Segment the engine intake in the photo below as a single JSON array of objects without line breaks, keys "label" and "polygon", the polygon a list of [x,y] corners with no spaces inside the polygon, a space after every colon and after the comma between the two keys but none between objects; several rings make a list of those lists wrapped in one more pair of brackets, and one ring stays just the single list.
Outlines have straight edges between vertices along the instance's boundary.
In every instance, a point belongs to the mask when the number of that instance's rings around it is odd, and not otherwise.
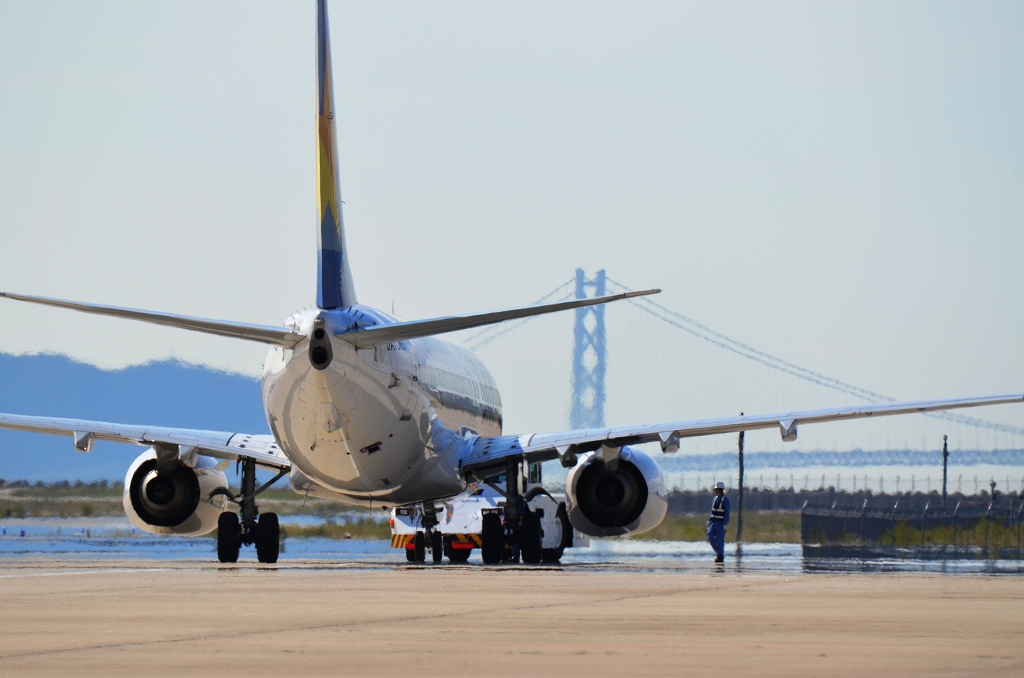
[{"label": "engine intake", "polygon": [[628,462],[622,463],[613,471],[603,462],[595,462],[586,465],[579,480],[577,502],[581,511],[589,521],[602,528],[621,527],[629,524],[639,517],[646,505],[648,492],[646,480],[634,464]]},{"label": "engine intake", "polygon": [[130,496],[134,510],[147,524],[162,527],[175,527],[186,521],[195,511],[199,504],[201,492],[197,476],[193,470],[179,461],[173,470],[158,472],[157,462],[154,458],[141,464],[134,474],[131,481]]},{"label": "engine intake", "polygon": [[133,462],[126,475],[123,504],[127,516],[136,527],[150,533],[195,536],[206,534],[216,529],[219,516],[225,507],[226,499],[215,492],[218,488],[228,488],[225,474],[216,469],[216,460],[196,454],[193,467],[178,459],[170,469],[159,470],[156,451],[150,448]]},{"label": "engine intake", "polygon": [[613,465],[606,464],[603,459],[590,453],[581,457],[580,463],[571,470],[566,480],[566,494],[570,502],[569,518],[573,525],[583,533],[596,537],[606,537],[643,532],[654,528],[662,521],[667,511],[667,501],[664,482],[660,469],[650,457],[642,452],[623,447],[619,453],[617,463]]}]

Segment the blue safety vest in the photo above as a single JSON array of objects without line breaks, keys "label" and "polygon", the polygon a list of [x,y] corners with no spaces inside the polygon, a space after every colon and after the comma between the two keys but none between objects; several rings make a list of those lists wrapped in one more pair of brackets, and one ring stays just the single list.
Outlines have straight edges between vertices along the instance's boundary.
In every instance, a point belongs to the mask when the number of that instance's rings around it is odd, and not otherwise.
[{"label": "blue safety vest", "polygon": [[710,520],[724,522],[725,518],[725,494],[721,496],[716,496],[714,500],[711,512]]}]

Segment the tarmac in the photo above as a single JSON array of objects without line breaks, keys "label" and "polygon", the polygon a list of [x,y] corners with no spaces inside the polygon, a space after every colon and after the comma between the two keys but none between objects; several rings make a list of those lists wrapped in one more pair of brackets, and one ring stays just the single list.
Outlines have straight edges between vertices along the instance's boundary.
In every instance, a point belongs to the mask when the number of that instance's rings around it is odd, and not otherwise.
[{"label": "tarmac", "polygon": [[1017,576],[899,573],[843,574],[716,571],[711,564],[661,571],[564,567],[417,566],[393,563],[292,560],[272,566],[245,563],[222,565],[203,560],[106,560],[8,556],[0,562],[0,676],[43,675],[281,675],[382,676],[405,675],[485,676],[490,675],[711,675],[770,676],[835,675],[1024,676],[1024,579]]}]

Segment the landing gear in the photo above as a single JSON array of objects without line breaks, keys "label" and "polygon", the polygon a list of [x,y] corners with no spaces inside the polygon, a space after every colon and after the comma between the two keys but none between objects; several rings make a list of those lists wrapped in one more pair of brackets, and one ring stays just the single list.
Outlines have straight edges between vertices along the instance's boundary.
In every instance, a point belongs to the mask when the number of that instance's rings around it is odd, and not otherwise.
[{"label": "landing gear", "polygon": [[430,547],[432,563],[441,563],[443,556],[443,541],[442,534],[436,529],[439,523],[437,516],[438,510],[432,501],[422,503],[422,526],[425,531],[416,533],[417,544],[424,544],[417,547],[418,562],[425,562],[425,548]]},{"label": "landing gear", "polygon": [[482,540],[481,553],[484,564],[496,564],[501,562],[505,544],[505,533],[500,516],[495,513],[485,513],[482,519]]},{"label": "landing gear", "polygon": [[255,543],[259,563],[276,563],[279,555],[279,525],[278,516],[273,513],[267,513],[259,516],[256,528]]},{"label": "landing gear", "polygon": [[521,541],[520,537],[521,529],[520,523],[522,498],[519,491],[519,482],[520,464],[518,460],[509,459],[506,466],[506,501],[504,509],[504,523],[505,541],[509,551],[505,555],[505,559],[513,563],[519,563]]},{"label": "landing gear", "polygon": [[522,561],[527,564],[539,564],[542,559],[542,545],[541,518],[539,514],[527,508],[522,517],[522,524],[520,534]]},{"label": "landing gear", "polygon": [[225,512],[220,515],[218,521],[218,533],[217,540],[218,557],[221,563],[233,563],[237,562],[242,541],[241,530],[237,514]]},{"label": "landing gear", "polygon": [[239,497],[235,497],[226,489],[217,490],[229,497],[241,506],[241,516],[226,511],[220,515],[218,521],[218,557],[221,563],[232,563],[237,562],[241,545],[255,545],[259,562],[268,563],[276,563],[279,555],[280,531],[278,516],[273,513],[258,515],[255,499],[257,495],[286,474],[288,470],[283,470],[271,480],[259,488],[256,488],[256,462],[248,457],[240,460],[242,474],[241,491]]},{"label": "landing gear", "polygon": [[552,495],[542,484],[540,464],[525,464],[518,460],[502,460],[498,466],[486,469],[491,475],[470,475],[469,480],[475,484],[458,496],[393,508],[390,524],[393,548],[405,548],[408,562],[421,562],[427,558],[434,563],[466,563],[475,549],[479,547],[484,565],[524,562],[531,565],[558,562],[565,548],[573,546],[573,529],[568,517],[564,497]]},{"label": "landing gear", "polygon": [[411,544],[411,548],[407,547],[406,552],[407,561],[411,562],[422,563],[426,561],[426,550],[430,548],[432,561],[436,563],[442,562],[443,554],[443,544],[441,532],[432,529],[429,534],[423,531],[417,531],[414,535]]},{"label": "landing gear", "polygon": [[443,554],[443,544],[442,535],[439,531],[435,530],[432,533],[431,543],[432,559],[435,564],[442,562]]}]

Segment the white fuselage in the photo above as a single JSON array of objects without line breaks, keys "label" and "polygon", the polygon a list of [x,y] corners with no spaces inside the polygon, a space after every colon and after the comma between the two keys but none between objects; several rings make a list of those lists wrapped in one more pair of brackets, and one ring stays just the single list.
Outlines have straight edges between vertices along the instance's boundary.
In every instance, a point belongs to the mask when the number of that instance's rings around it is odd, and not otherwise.
[{"label": "white fuselage", "polygon": [[467,433],[489,436],[501,434],[501,401],[493,379],[479,359],[468,348],[433,337],[422,338],[358,349],[335,335],[357,324],[361,327],[395,323],[393,316],[365,307],[358,306],[332,311],[317,309],[296,314],[285,323],[310,338],[315,319],[325,321],[333,352],[331,363],[322,371],[314,368],[308,356],[309,339],[300,342],[294,350],[272,347],[264,366],[262,391],[265,413],[274,436],[294,466],[292,477],[294,490],[351,502],[412,503],[457,494],[467,486],[458,466],[459,453],[467,444]]}]

